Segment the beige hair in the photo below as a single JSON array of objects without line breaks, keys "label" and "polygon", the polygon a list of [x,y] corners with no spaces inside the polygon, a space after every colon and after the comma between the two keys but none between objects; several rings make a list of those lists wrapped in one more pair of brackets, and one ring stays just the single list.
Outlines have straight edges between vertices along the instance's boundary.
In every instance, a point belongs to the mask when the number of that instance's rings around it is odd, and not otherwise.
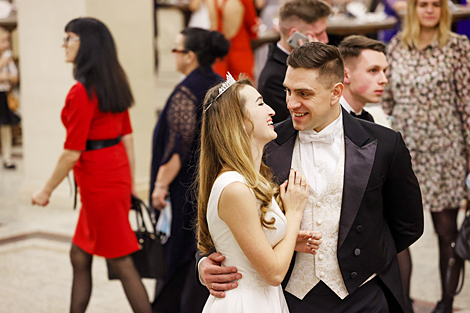
[{"label": "beige hair", "polygon": [[[418,48],[420,43],[419,40],[420,27],[419,20],[417,14],[417,4],[418,0],[407,0],[407,13],[405,19],[405,24],[402,35],[402,40],[405,45],[412,49]],[[451,33],[451,14],[447,0],[440,0],[441,14],[439,22],[437,26],[437,38],[439,42],[439,46],[442,48],[448,41]]]},{"label": "beige hair", "polygon": [[325,18],[332,14],[332,9],[329,4],[321,0],[289,0],[291,1],[286,1],[279,11],[280,25],[280,31],[282,35],[287,36],[291,28],[295,27],[298,28],[302,23],[312,24],[323,18]]},{"label": "beige hair", "polygon": [[245,111],[245,100],[239,93],[244,86],[252,86],[251,81],[241,78],[218,98],[220,84],[214,87],[207,92],[204,102],[205,111],[203,115],[201,133],[201,147],[197,184],[196,188],[198,193],[198,220],[196,225],[198,244],[198,249],[204,253],[208,253],[213,247],[213,242],[209,232],[206,218],[208,201],[213,184],[225,164],[242,175],[245,179],[247,184],[253,191],[257,199],[261,204],[261,212],[260,221],[263,226],[271,228],[274,223],[274,219],[268,221],[264,218],[270,207],[273,196],[277,187],[271,182],[272,174],[271,170],[262,163],[260,172],[255,167],[251,150],[251,139],[244,126],[244,121],[249,119]]}]

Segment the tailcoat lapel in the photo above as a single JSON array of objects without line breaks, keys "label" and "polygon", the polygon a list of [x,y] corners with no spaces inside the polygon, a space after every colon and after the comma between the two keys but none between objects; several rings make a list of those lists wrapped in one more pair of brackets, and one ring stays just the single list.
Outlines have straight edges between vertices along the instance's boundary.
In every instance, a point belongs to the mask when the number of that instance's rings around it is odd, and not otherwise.
[{"label": "tailcoat lapel", "polygon": [[[370,137],[361,125],[359,121],[351,116],[348,112],[342,109],[345,143],[345,162],[343,194],[338,242],[338,249],[340,248],[350,230],[359,209],[365,191],[367,186],[374,162],[377,145],[377,140]],[[297,133],[292,124],[291,117],[275,126],[278,137],[266,146],[267,165],[272,169],[275,174],[274,180],[279,184],[288,179],[289,171],[291,166],[293,149]]]},{"label": "tailcoat lapel", "polygon": [[359,208],[370,177],[375,158],[375,154],[377,146],[377,140],[370,137],[361,125],[359,121],[350,116],[343,108],[343,118],[345,145],[345,159],[344,180],[343,193],[338,240],[338,251],[350,230]]},{"label": "tailcoat lapel", "polygon": [[275,125],[275,129],[278,135],[276,139],[270,142],[266,147],[265,153],[266,163],[272,170],[275,175],[273,179],[276,183],[280,184],[289,178],[289,171],[290,171],[295,140],[297,136],[297,132],[293,127],[291,118],[288,119]]}]

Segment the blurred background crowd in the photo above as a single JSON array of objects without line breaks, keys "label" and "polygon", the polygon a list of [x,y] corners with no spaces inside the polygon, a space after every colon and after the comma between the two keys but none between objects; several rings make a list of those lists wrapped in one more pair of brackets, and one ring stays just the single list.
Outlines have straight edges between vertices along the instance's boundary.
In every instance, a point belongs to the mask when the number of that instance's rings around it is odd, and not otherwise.
[{"label": "blurred background crowd", "polygon": [[[63,1],[1,0],[0,5],[0,120],[1,146],[0,196],[20,200],[3,202],[5,206],[29,201],[28,195],[40,187],[54,168],[66,135],[60,123],[60,109],[73,82],[71,66],[65,65],[61,43],[64,27],[73,17],[92,16],[104,22],[114,36],[119,57],[134,96],[134,105],[130,110],[135,150],[133,193],[148,201],[151,211],[158,217],[164,210],[171,211],[171,231],[163,249],[169,270],[149,293],[154,312],[200,312],[208,295],[206,288],[196,284],[195,263],[196,244],[192,224],[195,218],[195,201],[191,192],[197,155],[202,105],[206,91],[222,80],[228,70],[236,79],[241,73],[251,78],[267,104],[275,110],[274,122],[280,122],[289,117],[282,84],[287,67],[285,60],[294,47],[307,41],[318,41],[338,46],[349,35],[362,35],[385,43],[388,66],[381,103],[366,105],[376,122],[401,132],[412,155],[413,167],[421,185],[425,210],[430,212],[439,247],[439,273],[441,281],[439,304],[432,303],[433,312],[451,312],[459,271],[452,273],[450,288],[444,282],[457,229],[460,207],[465,208],[468,190],[463,182],[468,171],[470,144],[470,50],[470,8],[465,1],[429,0],[223,0],[147,0],[132,4],[127,1]],[[18,234],[12,228],[24,218],[16,213],[8,213],[0,221],[0,246],[9,243],[8,238]],[[408,249],[399,259],[410,313],[413,309],[413,300],[410,296],[411,257]],[[54,206],[67,209],[72,207],[67,180],[60,184],[51,200]],[[12,171],[21,179],[13,193],[9,187]],[[62,45],[67,49],[74,42],[67,36]],[[43,231],[53,230],[45,222]],[[6,312],[19,312],[6,308]]]}]

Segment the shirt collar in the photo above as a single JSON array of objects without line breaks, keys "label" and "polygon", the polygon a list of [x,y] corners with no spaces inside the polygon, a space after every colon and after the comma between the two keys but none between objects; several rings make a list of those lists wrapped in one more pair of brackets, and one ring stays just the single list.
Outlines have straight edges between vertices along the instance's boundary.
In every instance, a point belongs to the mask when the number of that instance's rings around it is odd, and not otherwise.
[{"label": "shirt collar", "polygon": [[316,130],[311,130],[299,131],[300,135],[302,133],[310,133],[314,134],[332,136],[336,138],[338,136],[343,132],[342,115],[342,110],[340,110],[340,114],[337,119],[336,119],[322,130],[319,132],[314,131]]},{"label": "shirt collar", "polygon": [[362,108],[359,112],[355,112],[354,108],[353,110],[352,108],[343,96],[341,96],[340,103],[347,112],[349,113],[353,112],[357,114],[358,115],[362,113]]},{"label": "shirt collar", "polygon": [[288,55],[290,55],[290,52],[285,49],[280,43],[278,40],[277,45],[277,47],[282,51]]}]

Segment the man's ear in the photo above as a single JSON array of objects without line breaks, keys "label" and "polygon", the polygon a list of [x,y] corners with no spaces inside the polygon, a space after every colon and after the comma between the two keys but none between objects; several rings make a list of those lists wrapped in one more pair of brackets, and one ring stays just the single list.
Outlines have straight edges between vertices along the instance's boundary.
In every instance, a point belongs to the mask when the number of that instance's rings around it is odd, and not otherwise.
[{"label": "man's ear", "polygon": [[338,82],[332,87],[331,92],[331,101],[330,105],[333,105],[337,103],[340,99],[342,95],[344,89],[344,85],[342,83]]},{"label": "man's ear", "polygon": [[290,29],[288,35],[288,36],[287,38],[291,37],[296,31],[298,31],[300,30],[294,27]]},{"label": "man's ear", "polygon": [[345,73],[344,74],[344,84],[350,84],[349,74],[349,70],[346,66],[344,69]]}]

